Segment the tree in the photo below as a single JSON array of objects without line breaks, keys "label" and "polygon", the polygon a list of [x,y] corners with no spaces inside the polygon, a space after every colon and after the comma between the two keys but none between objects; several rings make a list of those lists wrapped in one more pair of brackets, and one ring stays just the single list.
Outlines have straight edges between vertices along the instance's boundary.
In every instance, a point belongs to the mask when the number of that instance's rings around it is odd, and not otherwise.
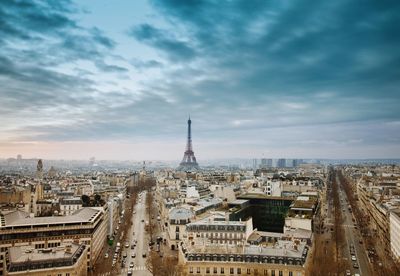
[{"label": "tree", "polygon": [[146,267],[153,275],[162,276],[176,276],[181,275],[182,269],[177,263],[177,259],[173,257],[169,257],[167,256],[163,258],[160,257],[156,252],[152,251],[151,251],[146,261]]},{"label": "tree", "polygon": [[101,204],[101,196],[99,194],[95,194],[94,199],[96,207],[97,206]]},{"label": "tree", "polygon": [[90,197],[87,195],[82,195],[81,198],[83,207],[87,207],[90,206]]}]

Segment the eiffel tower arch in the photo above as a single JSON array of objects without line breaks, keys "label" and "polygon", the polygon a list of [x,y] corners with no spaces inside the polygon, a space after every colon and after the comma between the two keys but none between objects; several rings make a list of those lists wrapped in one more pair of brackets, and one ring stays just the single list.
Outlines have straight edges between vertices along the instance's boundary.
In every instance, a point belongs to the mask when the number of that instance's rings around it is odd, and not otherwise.
[{"label": "eiffel tower arch", "polygon": [[188,122],[188,132],[186,148],[182,161],[179,165],[178,170],[190,171],[199,170],[199,166],[196,160],[196,158],[193,151],[191,135],[191,122],[190,115],[187,124]]}]

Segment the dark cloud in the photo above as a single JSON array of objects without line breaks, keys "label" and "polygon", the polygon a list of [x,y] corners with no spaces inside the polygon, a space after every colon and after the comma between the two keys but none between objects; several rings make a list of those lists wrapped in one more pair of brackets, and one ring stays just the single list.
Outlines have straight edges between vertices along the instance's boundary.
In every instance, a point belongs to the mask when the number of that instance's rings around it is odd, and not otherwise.
[{"label": "dark cloud", "polygon": [[177,39],[170,35],[164,30],[157,29],[152,26],[148,24],[143,24],[133,28],[127,33],[132,36],[138,40],[144,42],[161,50],[166,54],[171,61],[175,62],[186,61],[191,60],[195,58],[196,54],[193,48],[186,42]]},{"label": "dark cloud", "polygon": [[136,68],[140,70],[143,69],[160,68],[161,68],[164,66],[163,63],[160,62],[155,60],[147,60],[133,59],[131,62],[132,65]]},{"label": "dark cloud", "polygon": [[113,73],[111,72],[118,73],[126,73],[130,71],[126,68],[119,66],[115,65],[111,65],[107,64],[100,60],[96,62],[97,69],[98,68],[104,72],[108,72]]}]

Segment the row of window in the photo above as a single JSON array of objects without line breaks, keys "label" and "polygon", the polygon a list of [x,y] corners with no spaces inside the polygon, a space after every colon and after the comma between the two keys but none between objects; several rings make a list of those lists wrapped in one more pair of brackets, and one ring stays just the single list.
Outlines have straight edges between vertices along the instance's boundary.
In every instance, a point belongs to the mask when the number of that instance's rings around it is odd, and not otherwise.
[{"label": "row of window", "polygon": [[[237,268],[229,268],[229,270],[222,267],[218,268],[218,267],[209,268],[211,267],[206,267],[205,271],[207,275],[208,274],[220,274],[225,274],[236,275],[241,275],[243,274],[248,275],[252,274],[252,272],[257,275],[258,273],[262,273],[263,271],[263,275],[268,276],[284,276],[284,274],[282,270],[274,270],[260,269],[260,271],[257,269],[245,268],[247,269]],[[199,266],[195,269],[193,267],[189,267],[189,273],[192,274],[196,273],[194,271],[198,274],[202,273],[201,272],[201,268]],[[294,276],[294,272],[293,271],[289,271],[287,275],[290,276]],[[301,272],[297,272],[297,276],[301,276],[302,274]]]},{"label": "row of window", "polygon": [[229,231],[244,232],[246,228],[244,225],[188,225],[187,228],[188,231]]}]

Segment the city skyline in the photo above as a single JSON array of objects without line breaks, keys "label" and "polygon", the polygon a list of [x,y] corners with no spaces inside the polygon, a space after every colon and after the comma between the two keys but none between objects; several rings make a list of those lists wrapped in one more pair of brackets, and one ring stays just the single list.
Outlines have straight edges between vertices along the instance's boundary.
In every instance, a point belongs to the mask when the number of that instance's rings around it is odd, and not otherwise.
[{"label": "city skyline", "polygon": [[231,158],[400,158],[400,95],[398,91],[400,76],[400,41],[397,34],[399,3],[393,0],[383,3],[337,1],[333,3],[316,3],[308,1],[159,1],[35,1],[23,3],[10,1],[0,3],[0,14],[5,23],[0,25],[0,123],[0,158],[14,157],[20,154],[27,158],[35,157],[47,159],[88,159],[93,156],[99,159],[122,160],[180,160],[186,141],[186,120],[190,112],[193,123],[193,138],[197,160]]}]

